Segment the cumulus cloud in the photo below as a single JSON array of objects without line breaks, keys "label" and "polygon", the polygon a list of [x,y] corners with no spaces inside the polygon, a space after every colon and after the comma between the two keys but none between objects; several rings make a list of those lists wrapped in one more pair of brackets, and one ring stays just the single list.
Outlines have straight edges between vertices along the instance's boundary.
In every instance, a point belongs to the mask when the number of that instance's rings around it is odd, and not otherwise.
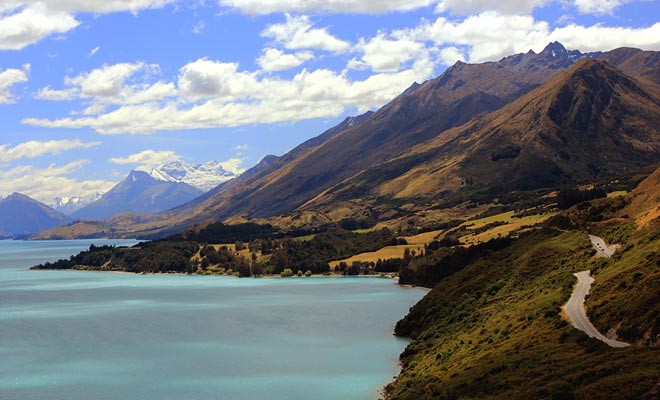
[{"label": "cumulus cloud", "polygon": [[2,181],[2,191],[6,193],[19,192],[46,203],[53,203],[56,197],[85,197],[105,192],[114,186],[116,182],[101,180],[88,180],[82,181],[68,176],[79,170],[90,162],[86,160],[79,160],[60,166],[53,164],[45,168],[38,168],[34,166],[20,166],[7,170],[0,170],[0,181]]},{"label": "cumulus cloud", "polygon": [[245,168],[241,168],[241,166],[245,160],[246,159],[238,158],[232,158],[228,160],[223,162],[218,163],[222,166],[222,168],[236,175],[238,175],[242,174],[246,169]]},{"label": "cumulus cloud", "polygon": [[288,49],[294,50],[301,49],[310,49],[323,50],[333,52],[341,52],[350,49],[350,43],[336,37],[329,33],[327,28],[313,28],[314,25],[308,16],[294,16],[286,14],[286,23],[269,25],[261,34],[264,37],[271,38]]},{"label": "cumulus cloud", "polygon": [[286,70],[297,67],[305,62],[314,58],[314,54],[310,51],[299,52],[291,54],[287,54],[280,50],[275,48],[264,48],[262,55],[257,60],[257,62],[263,70],[270,72]]},{"label": "cumulus cloud", "polygon": [[612,14],[618,8],[624,4],[629,2],[631,0],[575,0],[575,5],[581,14],[590,14],[601,15]]},{"label": "cumulus cloud", "polygon": [[111,158],[110,161],[113,163],[123,165],[139,165],[138,169],[146,171],[150,171],[154,168],[170,162],[176,161],[182,158],[174,152],[168,150],[162,151],[146,150],[141,152],[130,155],[126,157]]},{"label": "cumulus cloud", "polygon": [[103,134],[118,134],[125,133],[144,134],[162,130],[173,130],[237,126],[249,124],[264,124],[341,115],[348,108],[356,108],[362,112],[382,105],[397,95],[415,81],[421,81],[433,75],[434,64],[426,57],[419,57],[410,68],[400,72],[374,74],[363,80],[352,81],[345,73],[324,69],[310,71],[302,70],[289,80],[267,76],[258,77],[258,73],[239,70],[237,64],[201,59],[181,67],[178,82],[178,96],[175,100],[163,102],[148,101],[139,104],[130,98],[123,102],[116,103],[117,107],[111,111],[97,110],[98,114],[80,117],[70,117],[53,120],[32,118],[24,119],[24,123],[38,126],[75,128],[90,127]]},{"label": "cumulus cloud", "polygon": [[98,142],[83,142],[79,139],[72,140],[30,141],[19,144],[13,147],[6,145],[0,145],[0,162],[9,162],[22,159],[30,159],[39,157],[47,154],[56,155],[68,150],[79,149],[85,149],[98,146],[102,143]]},{"label": "cumulus cloud", "polygon": [[22,69],[12,69],[12,68],[0,71],[0,104],[7,104],[14,103],[15,100],[11,92],[11,89],[14,85],[28,81],[28,74],[30,70],[30,64],[25,64]]},{"label": "cumulus cloud", "polygon": [[[306,51],[290,52],[268,47],[262,53],[260,69],[254,71],[242,69],[238,63],[202,58],[181,66],[176,76],[156,81],[160,67],[139,62],[110,65],[65,80],[67,86],[61,90],[44,87],[37,96],[44,99],[83,99],[85,108],[55,119],[25,118],[23,123],[45,127],[70,128],[90,128],[101,134],[150,134],[158,131],[200,129],[286,122],[317,118],[335,117],[349,110],[361,112],[382,106],[415,82],[421,82],[434,76],[437,64],[451,65],[458,60],[469,62],[494,61],[511,54],[526,52],[530,49],[539,52],[551,41],[561,41],[567,48],[585,51],[606,50],[623,46],[639,47],[648,50],[660,50],[660,23],[641,28],[569,25],[552,29],[548,22],[535,20],[532,15],[508,15],[492,11],[455,19],[439,16],[433,21],[422,20],[419,25],[390,32],[380,32],[374,37],[362,39],[340,54],[353,57],[345,70],[303,69],[286,78],[265,71],[274,72],[296,64],[309,56]],[[306,32],[317,30],[307,17],[288,17],[287,22],[276,28],[268,27],[265,32],[282,46],[301,46],[296,37],[298,31]],[[352,74],[353,69],[374,71],[368,73]],[[327,29],[319,30],[329,35]]]},{"label": "cumulus cloud", "polygon": [[386,37],[385,33],[379,33],[378,35],[368,40],[361,40],[357,47],[362,53],[361,62],[357,65],[366,66],[376,72],[396,72],[400,70],[402,65],[407,62],[418,58],[424,54],[426,49],[424,44],[405,37],[393,40]]},{"label": "cumulus cloud", "polygon": [[[153,77],[159,74],[159,69],[156,65],[137,62],[135,63],[122,63],[111,65],[104,65],[89,72],[72,77],[66,77],[64,82],[67,87],[63,89],[54,89],[49,86],[39,89],[35,97],[42,100],[59,101],[81,99],[89,99],[93,102],[82,114],[93,114],[104,111],[106,106],[110,104],[136,104],[161,100],[176,94],[175,84],[158,81],[153,82]],[[131,82],[135,80],[140,83]]]},{"label": "cumulus cloud", "polygon": [[466,60],[465,54],[458,48],[453,46],[449,46],[441,49],[439,53],[439,58],[441,62],[445,65],[453,65],[458,61],[465,62]]},{"label": "cumulus cloud", "polygon": [[508,55],[524,52],[529,50],[540,51],[550,42],[559,41],[568,48],[586,51],[608,50],[624,46],[637,47],[648,50],[660,50],[660,23],[647,27],[634,28],[630,27],[609,27],[602,25],[585,26],[574,24],[552,29],[547,22],[535,20],[533,16],[517,15],[506,15],[493,12],[486,12],[470,16],[460,20],[450,20],[444,17],[439,17],[433,22],[423,22],[416,28],[395,33],[400,36],[406,36],[418,41],[430,41],[440,48],[454,47],[466,56],[466,61],[473,62],[495,61]]},{"label": "cumulus cloud", "polygon": [[179,75],[178,86],[181,94],[194,99],[201,98],[216,98],[224,101],[228,101],[246,97],[255,90],[257,83],[256,78],[254,73],[243,72],[238,70],[239,65],[236,63],[226,63],[202,58],[186,65],[182,68]]},{"label": "cumulus cloud", "polygon": [[90,57],[94,56],[100,49],[100,46],[97,46],[91,50],[90,51],[88,55]]},{"label": "cumulus cloud", "polygon": [[351,13],[378,14],[394,12],[410,11],[434,4],[436,0],[381,0],[377,1],[371,0],[256,0],[219,0],[220,4],[228,7],[235,8],[246,14],[255,15],[261,15],[275,13],[286,13],[290,12],[307,13],[333,13],[342,14]]},{"label": "cumulus cloud", "polygon": [[31,44],[35,43],[53,34],[64,33],[76,27],[80,24],[72,15],[65,12],[51,11],[39,3],[31,7],[24,8],[15,13],[8,13],[0,14],[0,50],[20,50]]},{"label": "cumulus cloud", "polygon": [[63,34],[79,26],[80,22],[74,16],[79,13],[86,12],[100,14],[127,11],[136,13],[143,9],[158,8],[178,0],[115,0],[111,1],[83,0],[11,0],[0,5],[0,50],[19,50],[38,42],[54,34]]}]

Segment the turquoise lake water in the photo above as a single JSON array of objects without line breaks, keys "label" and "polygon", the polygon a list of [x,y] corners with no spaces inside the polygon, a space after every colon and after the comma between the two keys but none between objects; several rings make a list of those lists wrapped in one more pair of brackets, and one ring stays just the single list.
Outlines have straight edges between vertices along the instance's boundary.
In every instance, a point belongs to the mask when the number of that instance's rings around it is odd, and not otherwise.
[{"label": "turquoise lake water", "polygon": [[321,278],[259,279],[205,276],[143,275],[66,271],[26,271],[27,266],[66,257],[95,244],[130,244],[134,242],[92,240],[41,242],[0,241],[0,399],[5,400],[166,400],[170,399],[203,400],[366,400],[378,398],[378,391],[398,373],[397,360],[408,342],[392,335],[393,325],[427,292],[417,289],[400,288],[393,280],[373,278]]}]

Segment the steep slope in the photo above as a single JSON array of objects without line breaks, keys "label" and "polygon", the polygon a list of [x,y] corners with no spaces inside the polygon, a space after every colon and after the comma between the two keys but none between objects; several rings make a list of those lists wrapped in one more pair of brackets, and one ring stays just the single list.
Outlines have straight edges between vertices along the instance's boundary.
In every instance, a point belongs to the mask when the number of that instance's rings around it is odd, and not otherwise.
[{"label": "steep slope", "polygon": [[557,186],[567,183],[585,182],[629,172],[660,160],[660,98],[656,91],[602,61],[585,59],[538,88],[496,112],[477,118],[460,127],[449,130],[429,141],[414,147],[405,154],[373,168],[342,183],[305,205],[306,209],[315,209],[359,196],[372,198],[391,197],[402,199],[458,199],[487,200],[509,192]]},{"label": "steep slope", "polygon": [[[595,322],[608,321],[600,329],[607,331],[623,318],[631,341],[653,325],[657,334],[657,320],[653,317],[641,321],[628,319],[625,312],[635,308],[646,317],[658,314],[657,293],[657,272],[654,280],[647,280],[646,274],[633,286],[631,276],[626,277],[628,286],[620,286],[622,279],[609,273],[623,263],[632,264],[636,257],[625,253],[620,262],[595,258],[586,234],[582,232],[563,232],[547,229],[526,234],[506,248],[486,254],[457,272],[448,275],[396,325],[397,334],[411,337],[413,341],[401,356],[402,372],[388,388],[388,400],[465,399],[624,399],[657,398],[643,396],[656,386],[660,377],[660,348],[634,346],[623,349],[613,349],[575,329],[561,318],[560,307],[569,297],[575,282],[573,273],[587,269],[598,270],[594,291],[590,295],[586,309],[591,311],[594,301],[599,315]],[[607,297],[618,293],[618,303]],[[442,264],[429,267],[444,268]]]},{"label": "steep slope", "polygon": [[630,202],[621,213],[621,215],[627,215],[635,218],[639,227],[642,228],[656,220],[660,217],[660,168],[652,174],[638,185],[638,187],[633,190],[628,197]]},{"label": "steep slope", "polygon": [[58,212],[43,204],[27,196],[17,193],[15,193],[0,201],[0,237],[12,237],[18,235],[27,235],[36,233],[69,223],[73,220],[66,215]]},{"label": "steep slope", "polygon": [[189,201],[202,194],[201,190],[184,183],[163,181],[155,179],[145,172],[137,171],[132,171],[126,179],[118,184],[96,201],[71,214],[75,219],[103,220],[117,214],[129,212],[138,213],[154,213],[167,210]]}]

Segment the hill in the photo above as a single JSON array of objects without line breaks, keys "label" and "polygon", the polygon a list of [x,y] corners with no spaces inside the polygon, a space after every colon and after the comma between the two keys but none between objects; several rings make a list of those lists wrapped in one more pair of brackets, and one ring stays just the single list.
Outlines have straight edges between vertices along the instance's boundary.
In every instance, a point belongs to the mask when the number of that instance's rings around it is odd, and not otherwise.
[{"label": "hill", "polygon": [[47,206],[25,195],[19,193],[15,193],[0,201],[0,237],[12,237],[33,234],[69,223],[73,220],[66,215],[58,212]]},{"label": "hill", "polygon": [[155,213],[167,210],[187,202],[204,193],[200,190],[185,183],[159,180],[144,172],[138,171],[132,171],[126,179],[119,183],[99,199],[73,213],[72,217],[77,219],[96,220],[105,220],[117,214],[130,212],[137,213]]}]

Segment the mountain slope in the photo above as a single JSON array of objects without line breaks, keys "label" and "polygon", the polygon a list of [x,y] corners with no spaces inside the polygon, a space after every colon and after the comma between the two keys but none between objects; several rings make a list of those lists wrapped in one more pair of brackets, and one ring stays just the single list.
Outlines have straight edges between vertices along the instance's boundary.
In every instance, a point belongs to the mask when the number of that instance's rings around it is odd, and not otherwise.
[{"label": "mountain slope", "polygon": [[657,93],[602,61],[585,59],[535,90],[497,111],[475,119],[460,127],[449,130],[430,141],[413,148],[406,153],[340,184],[305,205],[306,209],[315,209],[360,195],[373,197],[458,199],[487,200],[509,192],[557,186],[568,183],[585,182],[629,172],[660,160],[660,100]]},{"label": "mountain slope", "polygon": [[629,195],[630,203],[626,206],[621,214],[634,217],[640,227],[644,227],[655,221],[657,222],[660,217],[660,169],[658,169],[638,185]]},{"label": "mountain slope", "polygon": [[[179,210],[193,217],[181,224],[208,219],[221,219],[230,216],[244,215],[254,217],[275,215],[291,211],[338,183],[404,152],[410,148],[433,138],[448,129],[467,122],[478,114],[495,110],[546,81],[553,75],[571,65],[582,56],[580,52],[568,52],[558,43],[550,44],[541,54],[529,53],[506,58],[497,63],[471,64],[458,63],[437,78],[420,85],[416,84],[377,112],[350,126],[343,126],[320,135],[320,141],[312,140],[282,157],[269,168],[244,180],[238,180]],[[175,214],[164,217],[178,219]]]},{"label": "mountain slope", "polygon": [[[607,296],[618,293],[626,306],[651,314],[658,312],[657,292],[646,274],[633,286],[629,275],[627,286],[620,285],[623,279],[609,274],[623,263],[633,266],[638,255],[624,254],[620,262],[595,258],[586,233],[543,229],[523,235],[506,248],[488,253],[456,272],[447,276],[396,325],[396,333],[414,339],[401,356],[402,372],[388,388],[389,400],[464,399],[624,399],[657,398],[643,396],[656,386],[660,377],[660,348],[634,346],[624,349],[613,349],[575,329],[562,319],[560,306],[567,301],[575,283],[574,272],[598,269],[595,287],[588,300],[587,309],[608,317],[608,323],[598,327],[605,331],[616,326],[625,312],[619,314],[620,303],[599,301]],[[642,325],[635,326],[641,329],[658,323],[651,318]],[[637,296],[643,292],[654,294],[650,296]],[[428,267],[442,269],[441,264]]]},{"label": "mountain slope", "polygon": [[27,196],[17,193],[15,193],[0,201],[0,236],[5,237],[10,237],[18,235],[27,235],[36,233],[69,223],[73,220],[66,215],[58,212],[43,204]]},{"label": "mountain slope", "polygon": [[189,201],[202,194],[201,190],[184,183],[163,181],[155,179],[145,172],[137,171],[132,171],[126,179],[118,184],[96,201],[71,214],[75,219],[103,220],[115,215],[128,212],[137,213],[154,213],[167,210]]}]

